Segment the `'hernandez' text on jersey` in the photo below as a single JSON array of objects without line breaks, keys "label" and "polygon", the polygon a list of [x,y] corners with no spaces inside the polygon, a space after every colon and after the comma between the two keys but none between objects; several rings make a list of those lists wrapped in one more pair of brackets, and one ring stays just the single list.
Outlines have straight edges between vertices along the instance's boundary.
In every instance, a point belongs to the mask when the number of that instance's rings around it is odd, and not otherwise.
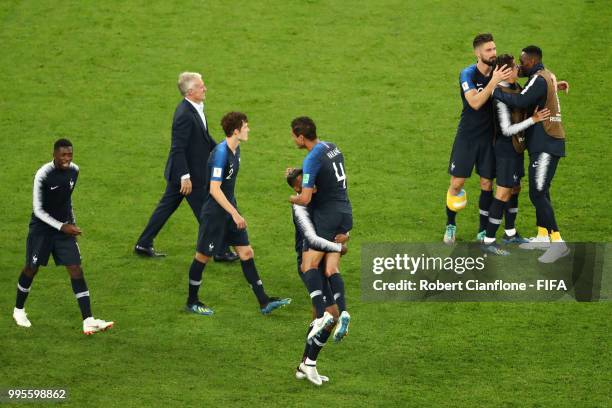
[{"label": "'hernandez' text on jersey", "polygon": [[347,191],[347,177],[345,172],[344,157],[342,153],[335,144],[329,142],[319,141],[306,156],[303,163],[303,176],[302,187],[311,188],[317,187],[312,199],[312,206],[313,210],[333,210],[338,212],[351,213],[352,211]]}]

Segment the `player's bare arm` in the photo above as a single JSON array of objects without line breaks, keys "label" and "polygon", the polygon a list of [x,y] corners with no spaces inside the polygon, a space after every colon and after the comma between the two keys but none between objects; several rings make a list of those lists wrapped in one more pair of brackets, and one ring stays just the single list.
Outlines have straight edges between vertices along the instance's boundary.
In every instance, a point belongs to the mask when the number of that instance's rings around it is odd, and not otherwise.
[{"label": "player's bare arm", "polygon": [[210,194],[225,211],[229,213],[239,229],[245,229],[247,226],[246,220],[241,216],[233,205],[229,201],[221,189],[221,181],[214,181],[214,180],[210,182]]},{"label": "player's bare arm", "polygon": [[493,71],[491,80],[483,90],[479,92],[475,89],[471,89],[465,93],[466,100],[472,109],[478,110],[488,101],[499,82],[509,79],[512,72],[512,68],[508,68],[504,65],[500,67],[496,67]]},{"label": "player's bare arm", "polygon": [[289,201],[293,204],[301,205],[303,206],[307,206],[310,202],[312,198],[314,188],[303,187],[301,193],[297,195],[290,196],[290,197]]}]

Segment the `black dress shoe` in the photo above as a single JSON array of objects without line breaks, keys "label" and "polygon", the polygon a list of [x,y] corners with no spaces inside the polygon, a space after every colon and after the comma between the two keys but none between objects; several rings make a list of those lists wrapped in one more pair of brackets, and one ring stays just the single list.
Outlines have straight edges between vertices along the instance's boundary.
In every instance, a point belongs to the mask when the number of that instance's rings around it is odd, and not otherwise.
[{"label": "black dress shoe", "polygon": [[164,257],[167,255],[164,253],[156,252],[154,248],[152,246],[148,247],[141,246],[139,245],[135,245],[134,250],[135,253],[142,256],[149,257]]},{"label": "black dress shoe", "polygon": [[221,255],[215,255],[213,259],[217,262],[231,262],[235,261],[239,259],[239,256],[235,253],[231,251],[227,251],[227,252]]}]

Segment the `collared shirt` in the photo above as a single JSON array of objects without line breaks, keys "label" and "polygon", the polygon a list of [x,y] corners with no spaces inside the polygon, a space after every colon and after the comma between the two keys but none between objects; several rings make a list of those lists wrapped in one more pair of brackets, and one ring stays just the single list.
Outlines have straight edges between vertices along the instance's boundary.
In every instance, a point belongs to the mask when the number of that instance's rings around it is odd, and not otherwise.
[{"label": "collared shirt", "polygon": [[205,128],[207,129],[207,123],[206,119],[204,115],[204,106],[202,102],[200,103],[196,103],[187,98],[185,98],[196,110],[198,113],[203,123]]}]

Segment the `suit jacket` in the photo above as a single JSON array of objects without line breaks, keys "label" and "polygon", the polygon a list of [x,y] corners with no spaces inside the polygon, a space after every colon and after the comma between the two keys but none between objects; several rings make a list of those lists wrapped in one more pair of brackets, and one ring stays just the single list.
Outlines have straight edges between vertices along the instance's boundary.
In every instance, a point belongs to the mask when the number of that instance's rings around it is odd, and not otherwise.
[{"label": "suit jacket", "polygon": [[184,98],[176,108],[173,120],[171,147],[164,174],[167,181],[174,184],[180,184],[182,175],[189,173],[194,188],[202,186],[207,188],[209,176],[207,169],[207,162],[210,153],[217,143],[213,140],[195,108]]}]

